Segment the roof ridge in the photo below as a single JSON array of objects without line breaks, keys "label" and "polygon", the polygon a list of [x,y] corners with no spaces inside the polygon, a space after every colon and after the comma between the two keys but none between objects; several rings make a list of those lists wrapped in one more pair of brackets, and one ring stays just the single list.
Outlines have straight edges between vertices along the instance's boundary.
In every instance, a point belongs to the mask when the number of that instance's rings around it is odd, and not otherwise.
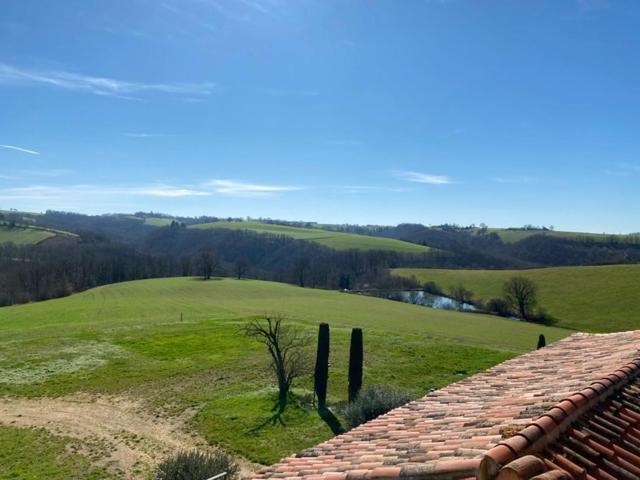
[{"label": "roof ridge", "polygon": [[479,480],[488,480],[496,477],[501,467],[522,456],[540,451],[549,444],[556,440],[574,421],[595,406],[601,403],[640,376],[640,354],[630,362],[618,368],[608,375],[592,382],[589,386],[567,397],[559,402],[524,428],[509,438],[502,441],[482,455],[479,472]]}]

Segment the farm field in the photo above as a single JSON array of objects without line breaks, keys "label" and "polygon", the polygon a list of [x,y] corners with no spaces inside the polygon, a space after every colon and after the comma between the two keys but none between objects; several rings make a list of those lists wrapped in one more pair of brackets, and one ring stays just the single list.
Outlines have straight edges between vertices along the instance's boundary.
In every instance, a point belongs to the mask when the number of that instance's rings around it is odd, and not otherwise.
[{"label": "farm field", "polygon": [[254,231],[260,233],[268,233],[278,235],[284,235],[303,240],[313,241],[328,247],[340,250],[350,249],[373,250],[389,250],[407,253],[420,253],[428,251],[429,247],[393,239],[324,230],[313,228],[303,228],[249,221],[245,222],[235,222],[221,221],[211,223],[191,225],[189,228],[207,229],[212,228],[222,228]]},{"label": "farm field", "polygon": [[38,227],[20,225],[12,228],[7,227],[9,226],[0,225],[0,244],[11,242],[17,245],[31,245],[36,244],[46,239],[59,235],[71,235],[69,233]]},{"label": "farm field", "polygon": [[[542,234],[558,238],[562,238],[578,240],[589,240],[597,242],[602,241],[607,241],[614,239],[621,242],[632,241],[640,242],[640,235],[607,234],[603,233],[576,232],[549,230],[523,229],[510,228],[488,228],[487,233],[497,233],[505,243],[514,243],[534,235],[538,235]],[[476,233],[480,230],[476,228]]]},{"label": "farm field", "polygon": [[[227,279],[206,281],[188,278],[168,278],[113,284],[60,299],[0,309],[0,423],[0,446],[15,433],[16,425],[53,428],[50,423],[42,424],[36,413],[56,404],[54,411],[68,411],[73,420],[63,418],[50,443],[51,448],[41,455],[43,431],[19,429],[24,438],[23,451],[33,451],[39,460],[30,464],[15,449],[1,452],[0,478],[35,478],[27,473],[51,463],[51,480],[74,477],[68,470],[73,464],[80,478],[99,478],[100,468],[116,469],[101,457],[103,451],[162,451],[157,447],[150,448],[142,419],[152,418],[155,431],[179,423],[194,434],[198,441],[217,444],[253,462],[267,463],[333,436],[332,431],[311,406],[311,376],[298,381],[294,397],[280,420],[271,416],[276,396],[263,347],[242,335],[242,327],[249,319],[275,312],[282,313],[292,323],[310,334],[309,356],[314,357],[317,323],[324,320],[331,325],[331,369],[329,381],[329,401],[339,417],[339,406],[345,401],[349,334],[354,325],[365,329],[365,383],[385,383],[420,395],[534,348],[539,334],[544,333],[550,343],[572,333],[567,330],[522,323],[489,316],[435,310],[368,297],[260,281]],[[90,453],[75,450],[68,463],[60,464],[58,450],[86,434],[108,436]],[[92,429],[83,419],[87,409],[100,418],[123,418],[113,433]],[[143,462],[129,470],[130,478],[147,478],[150,464]],[[169,429],[157,442],[180,438]],[[142,430],[126,430],[140,424]]]},{"label": "farm field", "polygon": [[640,296],[640,265],[613,265],[609,266],[595,266],[563,267],[525,270],[484,270],[420,269],[402,268],[393,270],[394,275],[415,276],[420,282],[433,281],[446,291],[453,285],[461,284],[474,292],[476,298],[485,300],[501,295],[504,282],[511,276],[520,275],[530,278],[537,283],[539,291],[539,305],[548,311],[558,321],[557,326],[588,332],[608,332],[629,330],[640,328],[640,305],[637,300]]}]

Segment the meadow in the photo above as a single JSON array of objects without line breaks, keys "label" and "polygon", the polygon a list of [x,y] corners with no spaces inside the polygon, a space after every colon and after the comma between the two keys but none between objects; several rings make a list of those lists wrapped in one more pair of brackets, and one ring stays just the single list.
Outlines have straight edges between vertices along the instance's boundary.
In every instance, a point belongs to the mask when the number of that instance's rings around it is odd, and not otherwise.
[{"label": "meadow", "polygon": [[240,230],[250,230],[255,232],[289,236],[296,239],[312,241],[337,250],[355,249],[366,250],[390,250],[405,253],[422,253],[428,251],[429,247],[389,238],[377,237],[325,230],[317,228],[305,228],[249,221],[221,221],[209,223],[192,225],[188,228],[206,229],[213,228],[220,228]]},{"label": "meadow", "polygon": [[24,225],[20,225],[10,228],[8,226],[0,225],[0,244],[12,242],[17,245],[31,245],[39,243],[44,240],[59,235],[73,235],[68,233],[46,228]]},{"label": "meadow", "polygon": [[611,265],[601,266],[564,267],[521,270],[412,269],[408,268],[393,269],[393,275],[412,276],[422,282],[433,281],[446,291],[452,286],[461,284],[472,291],[477,299],[487,300],[491,298],[501,296],[504,282],[512,276],[519,275],[530,278],[537,284],[539,291],[539,305],[557,320],[557,326],[588,332],[608,332],[630,330],[640,328],[640,265]]},{"label": "meadow", "polygon": [[[331,368],[329,380],[329,402],[339,418],[340,405],[345,402],[349,338],[351,327],[363,327],[365,342],[365,383],[389,384],[418,396],[534,348],[539,334],[544,333],[550,343],[572,333],[567,330],[540,326],[488,316],[437,310],[363,296],[253,280],[169,278],[108,285],[60,299],[0,309],[0,396],[7,401],[40,397],[61,398],[79,392],[92,395],[122,395],[143,400],[151,413],[172,418],[194,410],[188,426],[206,439],[254,462],[268,463],[333,436],[332,429],[310,405],[312,383],[310,375],[297,382],[292,401],[282,416],[274,419],[272,411],[276,396],[264,347],[243,336],[242,327],[250,319],[277,312],[283,314],[292,325],[309,333],[309,358],[314,356],[317,324],[323,320],[331,325]],[[55,454],[67,440],[56,435],[47,451],[41,454],[43,431],[19,432],[25,438],[21,452],[5,452],[0,467],[0,478],[35,478],[24,473],[50,467],[50,480],[74,477],[68,471],[71,465],[88,478],[95,474],[79,452],[68,461]],[[0,448],[14,433],[15,427],[0,427]]]}]

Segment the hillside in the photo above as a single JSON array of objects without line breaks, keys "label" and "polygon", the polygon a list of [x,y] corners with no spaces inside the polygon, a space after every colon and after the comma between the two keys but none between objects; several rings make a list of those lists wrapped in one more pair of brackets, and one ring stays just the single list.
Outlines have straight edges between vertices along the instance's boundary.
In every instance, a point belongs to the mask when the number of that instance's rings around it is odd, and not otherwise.
[{"label": "hillside", "polygon": [[428,247],[394,239],[370,236],[311,228],[305,228],[249,221],[237,222],[220,221],[209,223],[192,225],[188,228],[206,229],[217,228],[240,230],[248,230],[256,232],[290,236],[296,239],[312,241],[337,250],[355,249],[368,250],[389,250],[408,253],[420,253],[428,251]]},{"label": "hillside", "polygon": [[193,421],[196,430],[209,440],[258,462],[269,462],[331,436],[331,431],[308,403],[312,383],[309,376],[297,384],[296,401],[285,411],[284,424],[262,423],[270,416],[274,393],[263,347],[242,335],[242,326],[248,319],[276,311],[310,334],[309,357],[314,356],[317,325],[322,320],[330,323],[332,331],[329,400],[333,406],[345,400],[349,334],[352,326],[363,327],[365,340],[365,383],[383,383],[406,389],[417,395],[481,370],[534,347],[539,333],[544,333],[551,342],[571,332],[487,316],[441,311],[368,297],[260,281],[218,280],[204,281],[188,278],[167,278],[109,285],[60,299],[0,309],[0,396],[65,396],[77,391],[144,398],[149,406],[173,417],[197,406],[198,412]]},{"label": "hillside", "polygon": [[7,225],[0,224],[0,244],[12,242],[17,245],[32,245],[37,244],[49,238],[56,236],[73,236],[71,233],[29,225],[17,225],[14,227],[10,227]]},{"label": "hillside", "polygon": [[[483,232],[488,233],[495,233],[506,243],[514,243],[530,237],[534,235],[543,235],[555,238],[584,241],[582,240],[597,242],[606,242],[615,241],[623,243],[628,242],[640,242],[640,235],[636,234],[625,235],[621,234],[593,233],[589,232],[578,232],[551,230],[516,228],[488,228]],[[481,229],[472,229],[477,234],[481,233]]]},{"label": "hillside", "polygon": [[539,305],[558,320],[558,326],[589,332],[608,332],[629,330],[640,328],[640,305],[637,300],[640,296],[640,265],[613,265],[605,266],[568,267],[522,270],[395,269],[392,274],[406,276],[415,276],[420,282],[433,281],[446,290],[453,285],[461,284],[474,292],[476,298],[485,300],[501,295],[504,282],[511,276],[520,275],[530,278],[535,281],[539,289]]}]

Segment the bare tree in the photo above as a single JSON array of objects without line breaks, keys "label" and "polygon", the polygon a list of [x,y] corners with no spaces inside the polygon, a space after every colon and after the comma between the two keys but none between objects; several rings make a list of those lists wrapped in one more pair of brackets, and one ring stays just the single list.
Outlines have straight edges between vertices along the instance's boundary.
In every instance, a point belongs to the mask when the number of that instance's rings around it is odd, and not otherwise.
[{"label": "bare tree", "polygon": [[467,289],[461,284],[450,287],[449,296],[456,302],[458,309],[462,311],[465,303],[469,303],[473,297],[473,292]]},{"label": "bare tree", "polygon": [[309,339],[302,331],[293,329],[288,325],[283,324],[283,318],[279,315],[267,316],[263,319],[256,319],[245,326],[245,335],[258,340],[266,346],[271,358],[271,367],[278,381],[279,397],[279,404],[281,411],[286,405],[289,391],[294,380],[299,377],[310,372],[310,364],[304,353],[304,348],[308,343]]},{"label": "bare tree", "polygon": [[199,252],[197,259],[199,269],[204,280],[209,280],[219,267],[219,260],[215,253],[208,249],[204,249]]},{"label": "bare tree", "polygon": [[518,312],[519,317],[525,320],[529,319],[530,310],[537,304],[537,286],[533,281],[525,277],[520,276],[510,277],[504,285],[504,294],[505,298],[512,308]]},{"label": "bare tree", "polygon": [[243,278],[247,273],[250,267],[250,263],[247,257],[241,255],[236,261],[234,265],[237,279]]}]

